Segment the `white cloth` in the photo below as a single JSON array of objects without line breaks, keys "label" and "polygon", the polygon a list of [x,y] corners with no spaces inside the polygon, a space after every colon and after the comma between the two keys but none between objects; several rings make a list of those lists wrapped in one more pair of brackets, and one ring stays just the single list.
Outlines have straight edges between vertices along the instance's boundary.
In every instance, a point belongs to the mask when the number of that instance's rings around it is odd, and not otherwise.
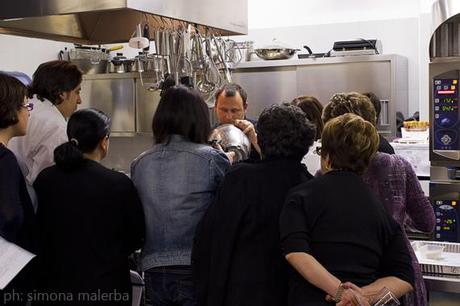
[{"label": "white cloth", "polygon": [[0,290],[3,290],[7,285],[24,267],[35,255],[4,239],[0,236]]},{"label": "white cloth", "polygon": [[38,174],[44,169],[54,164],[54,149],[61,144],[68,141],[66,133],[67,123],[65,119],[58,109],[49,101],[45,99],[43,102],[39,100],[35,97],[29,101],[34,104],[34,108],[30,113],[26,135],[21,137],[14,137],[9,143],[8,147],[16,155],[28,185],[32,185]]},{"label": "white cloth", "polygon": [[310,174],[315,175],[317,171],[321,169],[321,164],[320,160],[321,160],[320,156],[314,152],[316,148],[317,147],[321,147],[321,141],[319,140],[314,142],[312,146],[310,148],[308,153],[303,157],[302,162],[304,164],[305,164]]}]

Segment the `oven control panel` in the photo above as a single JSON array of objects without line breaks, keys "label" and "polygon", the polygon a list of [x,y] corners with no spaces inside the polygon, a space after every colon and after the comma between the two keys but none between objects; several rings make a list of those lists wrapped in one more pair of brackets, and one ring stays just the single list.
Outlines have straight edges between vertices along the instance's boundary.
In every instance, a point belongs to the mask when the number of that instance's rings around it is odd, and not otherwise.
[{"label": "oven control panel", "polygon": [[433,150],[447,150],[445,151],[459,150],[459,131],[460,127],[459,120],[459,99],[458,94],[459,78],[447,79],[435,78],[433,84],[433,107],[434,121]]},{"label": "oven control panel", "polygon": [[458,208],[459,202],[452,200],[435,200],[433,204],[433,208],[435,213],[436,221],[435,229],[434,234],[434,239],[438,241],[454,242],[458,242],[459,237],[458,228]]}]

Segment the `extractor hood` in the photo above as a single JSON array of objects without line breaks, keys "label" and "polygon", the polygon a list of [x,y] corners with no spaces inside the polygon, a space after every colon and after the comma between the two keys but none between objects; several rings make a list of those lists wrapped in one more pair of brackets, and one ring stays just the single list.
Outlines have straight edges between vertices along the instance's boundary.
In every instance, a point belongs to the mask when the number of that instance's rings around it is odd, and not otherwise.
[{"label": "extractor hood", "polygon": [[248,13],[247,0],[102,0],[16,0],[12,1],[0,1],[0,33],[88,44],[100,44],[124,42],[128,41],[138,23],[148,23],[152,27],[176,28],[184,21],[192,24],[201,25],[200,29],[209,28],[213,31],[222,35],[228,35],[247,34],[247,19]]}]

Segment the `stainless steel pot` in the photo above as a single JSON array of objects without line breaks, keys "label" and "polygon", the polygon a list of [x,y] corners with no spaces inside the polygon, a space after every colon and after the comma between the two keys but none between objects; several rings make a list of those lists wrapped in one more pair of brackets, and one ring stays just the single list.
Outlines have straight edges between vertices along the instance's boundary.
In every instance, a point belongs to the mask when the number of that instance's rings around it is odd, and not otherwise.
[{"label": "stainless steel pot", "polygon": [[236,152],[236,161],[247,160],[249,156],[251,148],[251,144],[248,138],[240,129],[236,127],[232,124],[223,124],[214,129],[211,133],[209,138],[209,142],[220,145],[225,152]]},{"label": "stainless steel pot", "polygon": [[267,60],[271,60],[288,59],[294,56],[297,50],[299,49],[283,48],[260,48],[254,50],[255,54],[262,59]]}]

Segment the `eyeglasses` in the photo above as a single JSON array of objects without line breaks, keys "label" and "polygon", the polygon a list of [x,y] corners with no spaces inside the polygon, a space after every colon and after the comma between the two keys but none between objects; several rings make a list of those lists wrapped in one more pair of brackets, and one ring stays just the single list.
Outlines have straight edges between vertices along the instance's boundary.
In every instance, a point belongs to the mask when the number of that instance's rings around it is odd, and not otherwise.
[{"label": "eyeglasses", "polygon": [[317,146],[314,150],[313,153],[318,155],[322,155],[321,154],[322,147],[321,146]]},{"label": "eyeglasses", "polygon": [[29,103],[25,103],[21,106],[29,110],[30,111],[32,111],[34,106],[34,104],[30,102]]}]

